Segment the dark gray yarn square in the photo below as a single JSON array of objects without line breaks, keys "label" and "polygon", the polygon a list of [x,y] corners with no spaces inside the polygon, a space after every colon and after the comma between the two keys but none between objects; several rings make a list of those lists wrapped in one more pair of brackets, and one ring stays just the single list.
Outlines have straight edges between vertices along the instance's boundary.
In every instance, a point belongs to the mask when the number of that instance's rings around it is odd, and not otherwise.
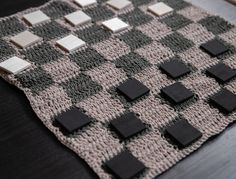
[{"label": "dark gray yarn square", "polygon": [[45,43],[35,46],[32,48],[22,51],[21,52],[27,59],[37,64],[43,64],[57,60],[61,57],[63,56],[63,54],[57,50],[47,43]]},{"label": "dark gray yarn square", "polygon": [[103,63],[106,62],[105,58],[101,55],[95,50],[91,48],[87,48],[84,50],[82,50],[69,56],[69,58],[77,64],[79,64],[78,65],[82,71],[91,69],[97,67]]},{"label": "dark gray yarn square", "polygon": [[11,17],[0,21],[0,37],[3,37],[4,36],[16,34],[25,30],[26,28],[23,23],[22,23],[15,17]]},{"label": "dark gray yarn square", "polygon": [[53,81],[49,74],[40,67],[37,68],[17,75],[16,76],[16,77],[20,82],[24,88],[29,88],[33,94],[37,94],[55,83]]},{"label": "dark gray yarn square", "polygon": [[68,95],[71,99],[73,103],[76,103],[80,101],[97,93],[102,90],[102,87],[97,83],[92,80],[91,77],[88,76],[84,74],[79,74],[79,75],[61,84],[62,86],[65,90]]},{"label": "dark gray yarn square", "polygon": [[33,28],[32,29],[33,32],[39,36],[45,39],[50,40],[55,38],[64,36],[65,35],[70,33],[70,31],[66,28],[54,21],[50,22],[44,25]]},{"label": "dark gray yarn square", "polygon": [[153,17],[146,14],[144,12],[137,8],[136,7],[133,11],[120,15],[121,19],[124,21],[129,23],[129,24],[133,26],[137,26],[147,23],[153,19]]},{"label": "dark gray yarn square", "polygon": [[49,5],[41,9],[42,11],[50,17],[54,19],[62,17],[66,15],[75,11],[77,10],[75,8],[70,6],[68,3],[60,1],[56,1],[49,4]]},{"label": "dark gray yarn square", "polygon": [[161,18],[161,22],[165,23],[166,25],[170,27],[174,30],[177,30],[186,26],[192,23],[193,22],[189,19],[188,19],[185,17],[179,14],[173,13],[175,14],[173,14],[162,19]]},{"label": "dark gray yarn square", "polygon": [[131,49],[134,50],[142,47],[151,43],[152,41],[152,39],[141,32],[141,31],[133,29],[132,30],[125,33],[119,36],[119,40],[120,39],[130,46]]},{"label": "dark gray yarn square", "polygon": [[187,39],[182,35],[176,32],[173,33],[169,35],[168,35],[159,41],[162,43],[162,44],[168,47],[174,52],[182,52],[189,49],[190,48],[194,46],[194,43],[191,41]]},{"label": "dark gray yarn square", "polygon": [[6,57],[12,55],[16,52],[13,47],[12,47],[5,41],[1,39],[0,40],[0,55],[1,53],[0,59],[3,59],[1,58]]},{"label": "dark gray yarn square", "polygon": [[190,4],[183,0],[160,0],[177,11],[178,10],[184,9],[185,8],[189,6],[190,6]]},{"label": "dark gray yarn square", "polygon": [[99,4],[100,5],[98,5],[95,7],[84,10],[85,13],[90,16],[93,20],[94,21],[98,21],[105,20],[110,18],[115,14],[112,11],[105,6],[103,6]]},{"label": "dark gray yarn square", "polygon": [[87,28],[80,30],[79,30],[75,32],[78,36],[80,38],[86,42],[87,43],[92,44],[90,43],[95,43],[103,41],[109,38],[111,35],[110,31],[104,29],[99,26],[94,24],[94,25],[91,26]]},{"label": "dark gray yarn square", "polygon": [[211,16],[207,17],[199,21],[199,23],[205,27],[206,27],[207,30],[211,32],[215,35],[218,35],[226,32],[233,28],[234,26],[229,23],[222,18],[217,16]]},{"label": "dark gray yarn square", "polygon": [[136,6],[138,6],[146,4],[151,2],[153,0],[129,0]]},{"label": "dark gray yarn square", "polygon": [[150,65],[150,63],[138,54],[133,52],[130,53],[119,58],[115,61],[116,67],[118,68],[122,68],[128,75],[132,75],[140,72]]}]

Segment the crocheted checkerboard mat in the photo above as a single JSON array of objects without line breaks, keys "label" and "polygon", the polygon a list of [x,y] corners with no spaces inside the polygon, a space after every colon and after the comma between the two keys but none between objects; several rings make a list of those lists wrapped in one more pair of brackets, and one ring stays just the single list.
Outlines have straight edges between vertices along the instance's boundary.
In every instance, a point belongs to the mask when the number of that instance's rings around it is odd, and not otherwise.
[{"label": "crocheted checkerboard mat", "polygon": [[[224,88],[236,94],[236,81],[232,80],[226,84],[219,83],[213,78],[206,75],[206,69],[221,62],[234,69],[236,68],[236,28],[221,18],[207,13],[182,0],[160,0],[175,10],[175,11],[159,17],[147,11],[147,7],[158,1],[152,0],[132,0],[132,6],[124,10],[119,11],[113,9],[107,5],[105,0],[99,0],[98,4],[81,8],[71,1],[52,1],[39,8],[28,10],[0,20],[0,46],[1,62],[13,56],[18,56],[32,64],[30,68],[15,75],[1,71],[0,76],[24,91],[34,111],[47,128],[51,130],[62,143],[71,149],[87,162],[100,178],[112,178],[112,174],[103,166],[106,162],[112,159],[124,150],[128,150],[136,158],[145,165],[146,169],[138,177],[143,178],[153,178],[169,168],[198,148],[210,137],[219,133],[230,123],[236,119],[236,113],[225,114],[209,103],[209,98]],[[169,140],[163,134],[166,128],[180,118],[183,118],[202,133],[202,137],[190,145],[181,149]],[[146,126],[146,130],[126,140],[121,139],[109,126],[110,122],[128,112],[134,112]],[[74,106],[78,108],[93,119],[91,123],[83,128],[69,135],[64,133],[60,126],[54,123],[56,117]],[[178,81],[182,83],[185,87],[194,93],[194,97],[180,105],[173,105],[159,94],[161,89]],[[130,102],[116,91],[117,87],[131,77],[136,79],[149,88],[150,93],[134,101]],[[174,80],[160,70],[158,66],[176,57],[188,66],[191,72],[184,76]],[[44,40],[21,50],[9,41],[11,37],[26,30],[28,30],[41,37]],[[86,46],[70,53],[65,52],[55,45],[55,41],[72,33],[86,42]],[[200,44],[216,38],[230,49],[217,57],[212,57],[199,48]],[[64,16],[79,9],[81,9],[92,18],[92,22],[78,27],[73,27],[65,21]],[[39,9],[50,17],[50,21],[31,27],[23,21],[21,16]],[[113,33],[102,27],[101,22],[116,16],[128,23],[131,27],[118,33]]]}]

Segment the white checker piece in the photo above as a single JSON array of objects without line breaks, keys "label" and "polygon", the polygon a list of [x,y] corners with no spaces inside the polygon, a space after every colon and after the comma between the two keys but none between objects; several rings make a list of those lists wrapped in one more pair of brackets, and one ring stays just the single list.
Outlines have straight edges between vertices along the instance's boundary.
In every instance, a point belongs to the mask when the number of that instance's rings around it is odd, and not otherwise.
[{"label": "white checker piece", "polygon": [[64,50],[68,52],[71,52],[78,49],[79,48],[85,45],[86,43],[82,40],[75,36],[71,34],[72,35],[69,35],[61,39],[56,42],[58,46],[62,48]]},{"label": "white checker piece", "polygon": [[15,56],[13,57],[8,59],[0,63],[0,68],[9,73],[16,74],[26,69],[32,65],[28,62],[22,59]]},{"label": "white checker piece", "polygon": [[173,11],[173,9],[164,3],[162,2],[158,2],[160,3],[157,3],[148,7],[148,10],[155,14],[155,15],[160,16],[161,16]]},{"label": "white checker piece", "polygon": [[132,3],[130,1],[126,0],[111,0],[107,1],[107,4],[112,7],[118,10],[119,10],[129,7]]},{"label": "white checker piece", "polygon": [[119,32],[129,27],[129,25],[121,20],[122,19],[116,18],[114,18],[103,22],[102,24],[107,28],[113,32]]},{"label": "white checker piece", "polygon": [[33,26],[34,25],[36,25],[50,20],[50,19],[47,15],[42,12],[42,11],[39,10],[25,15],[23,15],[23,19],[27,21],[29,24]]},{"label": "white checker piece", "polygon": [[11,40],[13,43],[22,48],[25,48],[33,44],[38,42],[43,39],[39,37],[28,31],[23,31],[25,32],[22,32],[18,34],[17,35],[12,37]]},{"label": "white checker piece", "polygon": [[97,3],[97,1],[95,0],[75,0],[75,3],[82,7],[84,7],[92,5]]},{"label": "white checker piece", "polygon": [[87,23],[91,21],[91,17],[88,16],[88,15],[81,11],[77,11],[75,12],[74,12],[65,16],[65,19],[70,23],[75,26],[81,25]]}]

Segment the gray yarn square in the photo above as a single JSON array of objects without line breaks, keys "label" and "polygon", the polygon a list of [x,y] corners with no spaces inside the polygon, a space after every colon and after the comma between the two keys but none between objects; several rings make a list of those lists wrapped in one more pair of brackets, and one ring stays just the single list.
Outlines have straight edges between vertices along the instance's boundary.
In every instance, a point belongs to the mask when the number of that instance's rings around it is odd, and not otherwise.
[{"label": "gray yarn square", "polygon": [[59,37],[61,37],[69,33],[70,31],[61,25],[54,21],[51,22],[44,25],[33,28],[32,29],[33,32],[39,36],[45,39],[49,40]]},{"label": "gray yarn square", "polygon": [[193,22],[189,19],[188,19],[185,17],[179,14],[174,13],[174,14],[171,15],[166,17],[166,18],[161,19],[160,21],[170,27],[174,30],[177,30],[188,25],[192,23]]},{"label": "gray yarn square", "polygon": [[57,60],[61,57],[63,56],[63,54],[57,50],[47,43],[42,43],[42,44],[35,46],[32,48],[22,51],[21,50],[21,54],[25,55],[26,58],[31,61],[37,64],[43,64]]},{"label": "gray yarn square", "polygon": [[55,1],[51,3],[47,6],[41,9],[45,14],[54,19],[62,17],[66,15],[75,11],[76,11],[76,9],[68,4],[68,3],[60,1]]},{"label": "gray yarn square", "polygon": [[15,54],[16,52],[13,47],[12,47],[5,41],[1,39],[0,40],[0,50],[1,58],[9,56]]},{"label": "gray yarn square", "polygon": [[203,19],[198,22],[199,23],[205,27],[206,27],[207,30],[211,32],[215,35],[218,35],[226,32],[233,28],[234,26],[229,23],[222,18],[217,16],[210,16],[208,17],[207,17]]},{"label": "gray yarn square", "polygon": [[82,71],[91,69],[97,67],[103,63],[106,62],[105,58],[101,55],[95,50],[91,48],[87,48],[87,49],[79,51],[80,52],[75,53],[70,55],[69,58],[73,61],[79,66]]},{"label": "gray yarn square", "polygon": [[162,44],[168,47],[174,52],[181,52],[185,51],[194,46],[194,43],[191,41],[187,39],[182,35],[176,32],[173,33],[169,35],[168,35],[159,41],[162,43]]},{"label": "gray yarn square", "polygon": [[53,81],[49,74],[40,67],[37,68],[17,75],[16,77],[24,88],[26,88],[30,89],[33,94],[37,94],[55,83]]},{"label": "gray yarn square", "polygon": [[102,87],[98,84],[96,82],[92,81],[91,77],[88,76],[84,74],[79,74],[79,75],[67,81],[62,83],[61,85],[64,89],[68,95],[71,99],[73,103],[76,103],[97,93],[102,90]]},{"label": "gray yarn square", "polygon": [[120,15],[120,18],[124,21],[130,24],[130,25],[137,26],[150,22],[153,18],[153,17],[144,13],[144,12],[137,8],[134,9],[134,10],[124,14]]},{"label": "gray yarn square", "polygon": [[79,37],[87,43],[95,43],[106,40],[107,39],[111,36],[111,32],[100,27],[100,26],[93,24],[95,25],[90,26],[90,27],[79,30],[78,30],[75,32],[78,36]]},{"label": "gray yarn square", "polygon": [[125,33],[119,36],[119,40],[120,39],[130,46],[131,49],[134,50],[142,47],[151,43],[152,41],[152,39],[141,32],[141,31],[133,29],[132,30]]},{"label": "gray yarn square", "polygon": [[163,2],[167,4],[169,6],[176,10],[176,11],[179,10],[183,9],[189,6],[190,6],[190,4],[183,0],[161,0],[161,2]]},{"label": "gray yarn square", "polygon": [[122,68],[128,75],[132,75],[140,72],[150,65],[149,62],[142,57],[136,53],[130,52],[132,53],[130,53],[119,58],[115,61],[116,67],[118,68]]},{"label": "gray yarn square", "polygon": [[6,19],[5,19],[1,21],[0,22],[0,37],[3,37],[4,36],[16,34],[25,30],[26,28],[23,23],[22,23],[15,17],[11,17]]},{"label": "gray yarn square", "polygon": [[91,17],[93,21],[98,21],[105,20],[110,18],[115,14],[112,11],[105,6],[99,5],[95,6],[97,7],[91,8],[84,10],[85,13]]}]

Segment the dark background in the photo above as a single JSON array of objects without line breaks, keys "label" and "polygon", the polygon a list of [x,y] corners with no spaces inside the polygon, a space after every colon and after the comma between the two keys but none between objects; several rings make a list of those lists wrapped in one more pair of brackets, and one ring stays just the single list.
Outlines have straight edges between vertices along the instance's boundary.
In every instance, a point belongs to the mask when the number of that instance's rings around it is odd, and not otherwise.
[{"label": "dark background", "polygon": [[[24,94],[14,86],[10,85],[0,78],[0,178],[3,179],[92,179],[97,177],[84,161],[83,161],[71,151],[61,144],[54,136],[39,120],[32,110]],[[213,138],[205,144],[197,151],[176,165],[171,169],[160,176],[156,179],[236,179],[236,129],[235,125],[231,125],[228,129],[219,136]],[[0,16],[6,16],[33,6],[38,6],[48,0],[2,0],[0,4]]]}]

